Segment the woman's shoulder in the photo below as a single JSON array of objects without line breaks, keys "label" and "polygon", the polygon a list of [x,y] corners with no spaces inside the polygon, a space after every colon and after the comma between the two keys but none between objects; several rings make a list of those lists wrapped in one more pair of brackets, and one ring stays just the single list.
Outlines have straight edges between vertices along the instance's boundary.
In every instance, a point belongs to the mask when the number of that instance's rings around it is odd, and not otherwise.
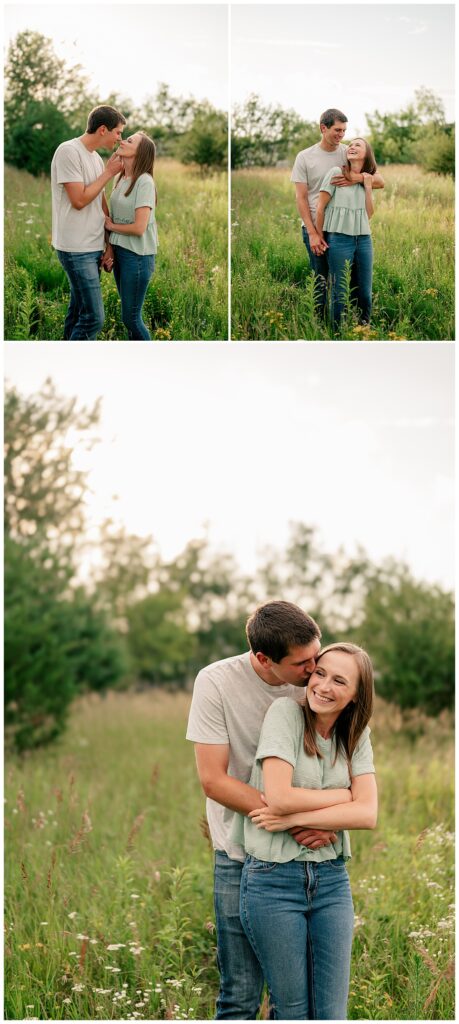
[{"label": "woman's shoulder", "polygon": [[355,752],[360,751],[366,744],[370,742],[370,738],[371,730],[368,724],[363,730],[358,740],[356,745]]},{"label": "woman's shoulder", "polygon": [[268,709],[267,714],[272,719],[273,717],[295,719],[301,720],[303,716],[302,708],[297,700],[287,696],[283,696],[275,699]]},{"label": "woman's shoulder", "polygon": [[153,176],[148,172],[142,172],[139,176],[137,180],[137,184],[142,183],[147,183],[153,185]]}]

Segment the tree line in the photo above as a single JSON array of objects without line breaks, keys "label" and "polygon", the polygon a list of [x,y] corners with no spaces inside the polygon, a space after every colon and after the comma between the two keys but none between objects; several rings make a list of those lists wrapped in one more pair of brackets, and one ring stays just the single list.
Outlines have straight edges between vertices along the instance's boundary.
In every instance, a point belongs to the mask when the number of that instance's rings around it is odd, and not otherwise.
[{"label": "tree line", "polygon": [[[365,114],[370,132],[367,137],[374,150],[377,163],[382,165],[392,163],[419,163],[425,170],[454,175],[455,161],[455,127],[453,123],[447,123],[443,103],[430,89],[422,88],[415,91],[415,99],[404,108],[396,112],[381,114],[378,110]],[[232,121],[231,154],[231,167],[273,166],[282,162],[292,162],[297,152],[316,143],[320,139],[318,123],[305,120],[294,110],[263,103],[258,95],[252,94],[245,103],[235,106]]]},{"label": "tree line", "polygon": [[5,161],[36,175],[49,172],[52,157],[58,145],[67,139],[81,135],[86,130],[87,116],[92,108],[102,103],[114,106],[126,117],[130,134],[141,129],[154,138],[158,155],[173,157],[186,164],[196,163],[203,171],[226,168],[227,164],[227,116],[206,101],[198,101],[192,97],[173,96],[168,85],[162,82],[154,94],[137,107],[129,97],[116,93],[101,97],[93,92],[80,64],[70,66],[55,54],[51,40],[37,32],[27,30],[19,33],[9,46],[5,69],[5,99],[4,103],[5,135]]},{"label": "tree line", "polygon": [[324,551],[312,526],[292,522],[286,549],[265,548],[255,575],[243,574],[230,553],[213,551],[207,538],[191,539],[176,558],[164,561],[152,536],[135,536],[111,518],[89,531],[86,512],[87,472],[77,468],[75,456],[96,446],[100,404],[88,409],[58,394],[52,380],[47,380],[37,395],[25,396],[8,385],[5,402],[5,647],[6,739],[20,750],[51,741],[63,730],[71,701],[84,691],[131,686],[188,687],[201,666],[247,649],[244,626],[248,615],[259,602],[279,598],[295,601],[316,618],[322,629],[324,643],[346,637],[367,647],[375,664],[378,692],[403,708],[420,707],[433,716],[453,704],[453,596],[439,587],[415,579],[407,567],[390,559],[376,566],[362,549],[351,557],[343,550],[331,553]]}]

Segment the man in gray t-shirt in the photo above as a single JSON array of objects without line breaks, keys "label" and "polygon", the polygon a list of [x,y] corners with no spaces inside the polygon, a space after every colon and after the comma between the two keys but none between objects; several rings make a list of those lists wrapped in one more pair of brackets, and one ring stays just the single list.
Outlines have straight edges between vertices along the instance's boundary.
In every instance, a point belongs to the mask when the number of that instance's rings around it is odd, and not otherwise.
[{"label": "man in gray t-shirt", "polygon": [[[347,116],[336,108],[329,108],[321,115],[320,122],[321,141],[301,151],[296,157],[291,175],[291,181],[295,183],[297,208],[302,219],[302,233],[312,269],[317,278],[316,294],[317,308],[320,316],[325,317],[326,301],[326,284],[328,276],[327,244],[318,233],[315,227],[317,204],[321,184],[327,172],[337,164],[344,166],[347,160],[346,147],[343,142],[347,126]],[[336,186],[343,187],[358,183],[363,184],[363,175],[350,172],[332,180]],[[373,177],[373,188],[384,188],[384,183],[381,175],[375,173]],[[351,289],[354,282],[351,276]]]},{"label": "man in gray t-shirt", "polygon": [[55,152],[51,166],[52,212],[52,243],[70,283],[70,301],[64,328],[64,339],[95,339],[104,322],[104,311],[100,286],[100,270],[105,244],[105,217],[109,211],[103,190],[108,181],[122,169],[122,160],[114,153],[105,166],[96,149],[103,148],[112,150],[121,137],[126,120],[122,114],[110,106],[98,106],[89,114],[86,132],[80,137],[63,142]]},{"label": "man in gray t-shirt", "polygon": [[[263,985],[261,969],[243,930],[239,917],[239,897],[240,879],[245,853],[230,837],[235,811],[245,815],[260,806],[260,792],[248,784],[264,716],[273,701],[282,696],[301,697],[320,648],[320,630],[316,623],[299,608],[288,602],[276,601],[260,606],[248,620],[246,631],[251,651],[214,663],[201,670],[196,678],[187,731],[187,739],[194,741],[198,774],[207,799],[207,814],[212,841],[215,851],[215,903],[220,984],[216,1019],[254,1019],[259,1007]],[[315,849],[337,839],[334,833],[312,830],[294,830],[296,841]]]}]

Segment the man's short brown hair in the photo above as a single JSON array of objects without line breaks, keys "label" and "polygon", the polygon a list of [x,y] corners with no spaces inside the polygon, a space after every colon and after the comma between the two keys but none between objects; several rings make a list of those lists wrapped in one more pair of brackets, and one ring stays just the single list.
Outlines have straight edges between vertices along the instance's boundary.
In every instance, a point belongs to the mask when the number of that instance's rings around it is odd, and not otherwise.
[{"label": "man's short brown hair", "polygon": [[253,654],[262,653],[277,664],[287,656],[292,647],[309,645],[314,639],[321,639],[321,632],[319,627],[312,617],[303,612],[297,605],[286,601],[272,601],[258,607],[248,620],[246,627],[246,634]]},{"label": "man's short brown hair", "polygon": [[348,119],[346,115],[341,111],[335,108],[329,108],[321,115],[319,125],[325,125],[325,127],[330,128],[334,125],[336,121],[348,124],[347,123]]},{"label": "man's short brown hair", "polygon": [[88,134],[94,134],[100,127],[105,126],[110,132],[120,124],[126,124],[126,118],[121,113],[111,106],[105,105],[95,107],[89,112],[86,130]]}]

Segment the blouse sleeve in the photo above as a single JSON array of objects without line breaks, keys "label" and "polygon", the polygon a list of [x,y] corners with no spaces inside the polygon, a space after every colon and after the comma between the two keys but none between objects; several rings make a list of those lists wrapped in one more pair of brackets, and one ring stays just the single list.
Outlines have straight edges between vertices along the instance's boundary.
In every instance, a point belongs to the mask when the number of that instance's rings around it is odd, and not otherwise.
[{"label": "blouse sleeve", "polygon": [[260,762],[267,757],[277,757],[289,763],[294,767],[298,759],[298,749],[304,733],[304,723],[303,712],[297,703],[290,698],[281,697],[276,699],[266,713],[262,727],[256,756],[256,760]]},{"label": "blouse sleeve", "polygon": [[351,776],[356,777],[360,775],[371,773],[375,773],[372,746],[370,739],[370,728],[366,726],[354,751],[351,762]]},{"label": "blouse sleeve", "polygon": [[155,196],[153,180],[150,175],[144,174],[138,179],[137,188],[135,199],[135,209],[142,207],[149,207],[153,209],[155,205]]},{"label": "blouse sleeve", "polygon": [[320,191],[327,191],[332,197],[337,187],[331,183],[331,179],[336,176],[342,173],[341,169],[337,165],[327,172],[327,173],[323,179],[320,187]]}]

